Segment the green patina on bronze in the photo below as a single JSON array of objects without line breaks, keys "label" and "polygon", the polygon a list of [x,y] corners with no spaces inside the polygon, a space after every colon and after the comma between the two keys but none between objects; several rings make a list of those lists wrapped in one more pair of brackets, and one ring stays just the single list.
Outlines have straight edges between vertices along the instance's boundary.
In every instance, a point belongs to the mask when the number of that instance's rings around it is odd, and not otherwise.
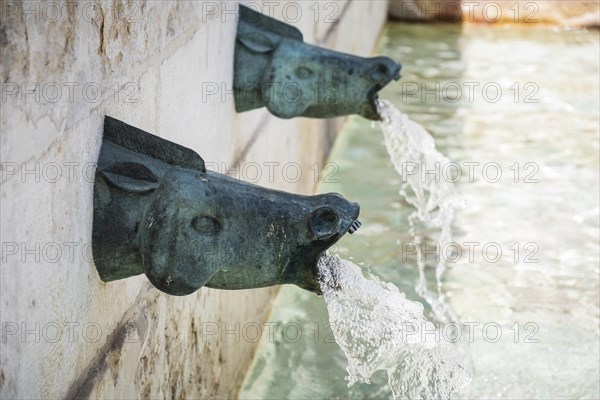
[{"label": "green patina on bronze", "polygon": [[242,112],[266,106],[271,113],[278,117],[287,119],[299,116],[318,118],[326,118],[356,114],[372,120],[379,120],[375,104],[378,92],[393,79],[399,79],[400,65],[388,57],[365,58],[333,51],[304,43],[302,33],[296,28],[240,5],[240,18],[237,30],[234,61],[234,75],[233,79],[236,111]]},{"label": "green patina on bronze", "polygon": [[246,289],[289,283],[319,293],[319,286],[316,279],[316,263],[321,254],[345,234],[358,228],[359,206],[334,193],[311,196],[304,196],[269,189],[246,183],[206,169],[203,159],[194,151],[148,133],[107,116],[104,122],[104,134],[97,167],[94,186],[93,255],[96,267],[103,282],[117,280],[144,273],[157,288],[171,295],[187,295],[204,286],[222,289]]}]

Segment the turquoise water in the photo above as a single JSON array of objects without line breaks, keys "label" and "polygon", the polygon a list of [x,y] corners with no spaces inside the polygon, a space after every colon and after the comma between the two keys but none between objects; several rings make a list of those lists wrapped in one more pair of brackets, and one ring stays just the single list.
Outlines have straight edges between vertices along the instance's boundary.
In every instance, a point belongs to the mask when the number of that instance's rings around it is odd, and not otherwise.
[{"label": "turquoise water", "polygon": [[[451,261],[442,279],[446,301],[462,322],[461,334],[469,336],[468,356],[473,367],[473,382],[454,398],[599,398],[600,248],[599,47],[598,32],[475,26],[460,27],[393,24],[386,27],[379,51],[403,63],[403,80],[384,89],[381,95],[431,132],[440,151],[460,166],[462,175],[454,187],[465,205],[456,214],[452,230],[457,247],[446,258]],[[384,281],[393,282],[410,300],[422,300],[427,318],[432,318],[430,306],[414,291],[418,280],[417,259],[408,244],[414,241],[406,221],[413,208],[398,195],[401,182],[389,160],[378,125],[353,117],[342,132],[330,160],[339,168],[320,187],[321,192],[336,191],[361,204],[362,227],[353,235],[346,235],[333,251]],[[269,321],[278,323],[273,336],[264,335],[253,368],[249,373],[239,398],[391,398],[385,373],[375,373],[370,384],[357,383],[347,388],[346,359],[331,335],[324,298],[287,285],[280,293]],[[435,288],[435,251],[426,259],[428,285]],[[437,233],[421,226],[428,249],[434,249]],[[499,258],[493,250],[503,251]]]}]

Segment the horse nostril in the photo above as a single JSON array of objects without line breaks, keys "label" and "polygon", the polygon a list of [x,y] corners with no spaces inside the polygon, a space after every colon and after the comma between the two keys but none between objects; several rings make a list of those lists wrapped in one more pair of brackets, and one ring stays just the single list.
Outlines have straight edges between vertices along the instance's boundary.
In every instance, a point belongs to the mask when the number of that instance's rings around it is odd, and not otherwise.
[{"label": "horse nostril", "polygon": [[386,80],[391,74],[391,72],[388,67],[385,63],[379,63],[374,66],[370,75],[373,80],[378,81]]},{"label": "horse nostril", "polygon": [[329,207],[322,207],[314,211],[310,219],[310,228],[317,239],[326,239],[339,232],[340,218],[336,211]]}]

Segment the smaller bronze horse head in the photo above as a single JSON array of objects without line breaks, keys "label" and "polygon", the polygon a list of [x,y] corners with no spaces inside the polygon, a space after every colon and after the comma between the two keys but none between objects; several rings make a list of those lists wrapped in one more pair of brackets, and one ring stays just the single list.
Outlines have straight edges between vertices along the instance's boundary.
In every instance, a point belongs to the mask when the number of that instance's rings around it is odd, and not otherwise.
[{"label": "smaller bronze horse head", "polygon": [[354,114],[358,114],[368,119],[375,120],[380,119],[375,104],[377,93],[393,79],[399,79],[401,66],[393,60],[387,57],[365,58],[330,50],[304,43],[302,34],[298,29],[240,5],[240,20],[238,25],[234,61],[234,87],[236,110],[242,112],[265,106],[275,116],[288,119],[298,116],[317,118],[326,118]]}]

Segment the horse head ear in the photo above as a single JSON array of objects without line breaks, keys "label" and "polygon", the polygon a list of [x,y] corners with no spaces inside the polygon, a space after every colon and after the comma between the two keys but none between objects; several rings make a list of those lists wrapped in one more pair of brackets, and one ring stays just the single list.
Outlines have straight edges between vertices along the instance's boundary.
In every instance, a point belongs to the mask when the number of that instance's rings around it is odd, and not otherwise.
[{"label": "horse head ear", "polygon": [[245,47],[252,52],[262,54],[271,52],[277,48],[277,43],[269,37],[270,36],[260,32],[251,32],[239,36],[237,40]]},{"label": "horse head ear", "polygon": [[129,162],[123,162],[114,164],[100,171],[109,183],[118,188],[129,192],[138,193],[142,193],[154,191],[159,186],[159,181],[155,174],[147,167],[141,163]]}]

